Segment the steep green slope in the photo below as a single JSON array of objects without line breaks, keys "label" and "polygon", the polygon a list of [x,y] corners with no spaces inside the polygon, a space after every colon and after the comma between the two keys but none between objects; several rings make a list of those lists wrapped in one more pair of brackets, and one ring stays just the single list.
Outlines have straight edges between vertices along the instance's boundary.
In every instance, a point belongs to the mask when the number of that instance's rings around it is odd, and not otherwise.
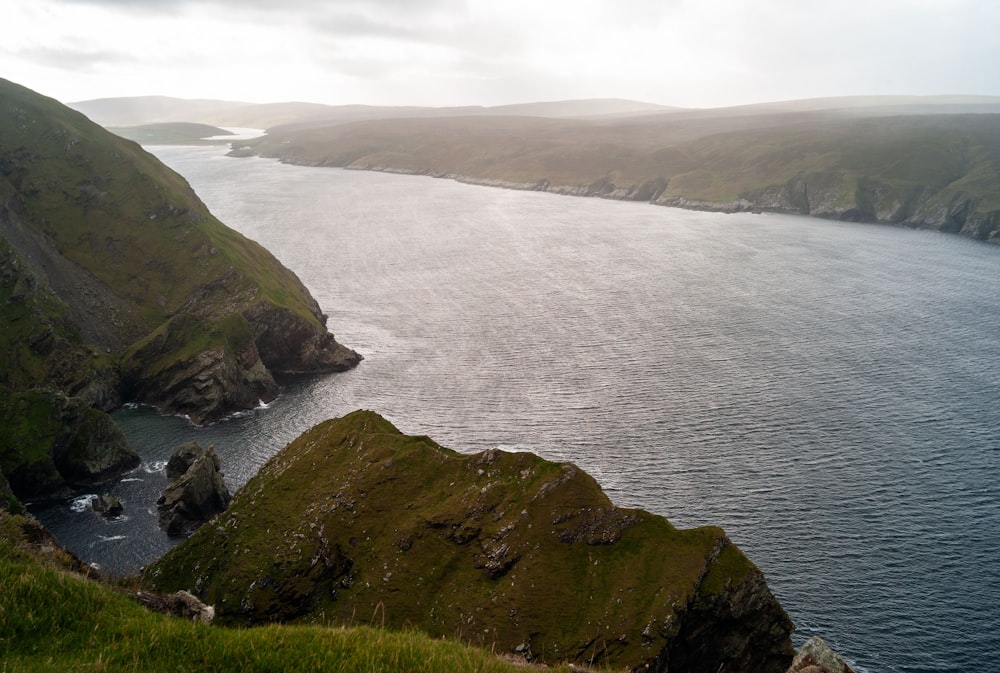
[{"label": "steep green slope", "polygon": [[[209,422],[275,397],[274,371],[329,372],[353,367],[361,357],[337,343],[325,326],[325,317],[301,281],[262,247],[223,225],[208,212],[184,179],[130,141],[111,134],[70,109],[15,84],[0,79],[0,300],[0,397],[37,388],[54,389],[79,398],[100,410],[110,410],[128,399],[153,404],[165,412],[187,414],[196,422]],[[7,457],[18,448],[15,438],[0,449]],[[16,493],[22,489],[12,473],[6,473]]]},{"label": "steep green slope", "polygon": [[235,497],[229,509],[146,569],[145,582],[160,591],[191,590],[216,607],[218,618],[228,624],[250,625],[277,621],[298,623],[376,621],[393,628],[416,627],[434,636],[453,637],[501,651],[522,653],[544,662],[568,661],[625,666],[653,665],[655,670],[783,672],[791,658],[790,621],[768,590],[760,573],[716,527],[679,531],[660,516],[614,507],[591,477],[571,465],[550,463],[530,454],[492,451],[462,456],[423,437],[407,437],[373,412],[358,412],[316,426],[276,455]]},{"label": "steep green slope", "polygon": [[273,626],[248,630],[226,629],[152,613],[114,589],[70,571],[78,566],[33,522],[23,516],[0,515],[0,668],[7,673],[110,671],[126,673],[162,673],[182,671],[210,671],[214,673],[342,673],[394,671],[421,671],[425,673],[512,673],[531,669],[501,660],[484,651],[434,639],[415,632],[389,632],[364,625],[347,628]]},{"label": "steep green slope", "polygon": [[987,240],[1000,240],[1000,114],[943,114],[864,117],[829,111],[771,113],[748,109],[742,112],[693,111],[614,121],[592,121],[494,117],[373,121],[311,129],[274,129],[263,138],[235,143],[234,156],[257,154],[295,163],[427,174],[487,184],[718,210],[764,210],[943,229]]}]

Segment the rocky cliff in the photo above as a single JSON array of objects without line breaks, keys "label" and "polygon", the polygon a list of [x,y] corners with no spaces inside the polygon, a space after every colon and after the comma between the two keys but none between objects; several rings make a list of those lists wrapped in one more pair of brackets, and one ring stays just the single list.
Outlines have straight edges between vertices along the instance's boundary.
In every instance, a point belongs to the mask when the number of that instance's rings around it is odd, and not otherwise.
[{"label": "rocky cliff", "polygon": [[[361,356],[339,344],[327,330],[325,315],[297,277],[260,246],[216,221],[184,180],[134,143],[113,135],[57,102],[0,79],[0,396],[42,389],[64,393],[104,412],[128,401],[148,403],[167,413],[187,414],[196,424],[216,421],[235,411],[253,408],[278,394],[272,373],[283,371],[323,373],[344,370],[357,364]],[[17,449],[17,443],[0,446],[9,458]],[[16,493],[19,489],[13,468],[6,472]]]},{"label": "rocky cliff", "polygon": [[570,464],[553,464],[530,454],[492,450],[475,455],[457,455],[425,437],[407,437],[373,412],[357,412],[316,426],[276,455],[234,498],[228,510],[146,569],[144,583],[159,591],[189,590],[214,607],[221,623],[246,625],[273,622],[379,623],[392,628],[417,628],[436,636],[453,637],[542,662],[571,662],[659,671],[785,671],[791,660],[790,621],[767,587],[761,574],[717,527],[678,531],[660,516],[614,507],[591,477]]},{"label": "rocky cliff", "polygon": [[90,407],[78,398],[71,398],[55,391],[32,390],[0,397],[0,416],[5,420],[0,426],[0,468],[6,476],[14,493],[25,499],[37,499],[65,495],[74,489],[91,486],[106,482],[139,465],[139,458],[129,446],[125,437],[109,416]]}]

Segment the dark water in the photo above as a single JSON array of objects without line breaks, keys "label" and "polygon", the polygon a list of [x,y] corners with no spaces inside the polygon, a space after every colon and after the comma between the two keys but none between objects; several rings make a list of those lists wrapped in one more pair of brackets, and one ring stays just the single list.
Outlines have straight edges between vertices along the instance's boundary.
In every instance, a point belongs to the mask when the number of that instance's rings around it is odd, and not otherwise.
[{"label": "dark water", "polygon": [[681,527],[720,524],[763,571],[799,628],[797,640],[818,633],[866,671],[970,671],[1000,657],[1000,249],[943,234],[779,216],[703,214],[649,206],[475,187],[426,178],[285,166],[261,159],[227,159],[211,148],[160,148],[157,153],[186,177],[221,220],[265,245],[302,278],[328,313],[337,337],[367,357],[357,370],[341,375],[288,381],[283,396],[267,408],[202,430],[144,409],[123,410],[116,415],[147,464],[114,490],[126,503],[127,519],[110,523],[62,504],[37,514],[81,555],[115,571],[133,571],[170,546],[156,526],[152,503],[165,481],[157,466],[179,442],[193,439],[218,447],[231,488],[239,486],[273,453],[314,423],[359,408],[374,408],[407,433],[426,434],[455,450],[522,449],[578,464],[596,477],[617,504],[651,509]]}]

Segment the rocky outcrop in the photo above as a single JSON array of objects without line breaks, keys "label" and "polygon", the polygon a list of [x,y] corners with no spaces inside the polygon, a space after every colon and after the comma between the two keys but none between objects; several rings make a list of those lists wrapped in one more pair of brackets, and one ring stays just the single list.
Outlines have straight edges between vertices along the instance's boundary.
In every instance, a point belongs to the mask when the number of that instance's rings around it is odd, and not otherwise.
[{"label": "rocky outcrop", "polygon": [[562,662],[657,671],[678,670],[783,673],[791,661],[790,622],[752,563],[716,528],[677,530],[660,516],[614,507],[591,477],[570,464],[549,463],[531,454],[493,450],[474,455],[457,455],[425,437],[407,437],[373,412],[359,412],[316,426],[273,457],[235,497],[229,509],[147,568],[143,583],[157,592],[189,590],[215,607],[220,623],[245,625],[279,621],[358,623],[372,618],[390,628],[417,628],[436,636],[453,637],[540,662]]},{"label": "rocky outcrop", "polygon": [[[343,371],[353,368],[362,360],[360,354],[338,343],[330,332],[317,330],[288,309],[265,303],[258,303],[243,313],[251,329],[255,346],[264,365],[271,371],[301,373],[319,373]],[[318,306],[314,306],[314,316],[325,326],[328,318],[319,312]]]},{"label": "rocky outcrop", "polygon": [[20,514],[24,512],[23,506],[13,492],[8,481],[0,470],[0,511],[5,511],[14,514]]},{"label": "rocky outcrop", "polygon": [[844,661],[842,657],[832,650],[821,638],[814,636],[805,642],[799,650],[787,672],[788,673],[855,673],[854,669]]},{"label": "rocky outcrop", "polygon": [[171,457],[168,466],[172,466],[168,476],[176,475],[157,502],[160,527],[171,536],[184,535],[209,520],[216,514],[225,510],[231,498],[221,472],[221,464],[212,446],[204,450],[194,442],[180,446]]},{"label": "rocky outcrop", "polygon": [[67,493],[73,489],[105,483],[138,466],[140,461],[122,433],[107,414],[93,409],[80,400],[54,391],[30,391],[11,395],[0,402],[0,463],[13,491],[23,500],[41,499]]},{"label": "rocky outcrop", "polygon": [[138,590],[134,595],[135,600],[148,609],[178,618],[209,624],[214,620],[215,612],[213,606],[206,605],[187,591],[180,591],[167,595],[162,595]]},{"label": "rocky outcrop", "polygon": [[92,509],[103,517],[109,519],[121,516],[124,512],[124,508],[121,499],[106,493],[98,497],[94,498],[91,502]]}]

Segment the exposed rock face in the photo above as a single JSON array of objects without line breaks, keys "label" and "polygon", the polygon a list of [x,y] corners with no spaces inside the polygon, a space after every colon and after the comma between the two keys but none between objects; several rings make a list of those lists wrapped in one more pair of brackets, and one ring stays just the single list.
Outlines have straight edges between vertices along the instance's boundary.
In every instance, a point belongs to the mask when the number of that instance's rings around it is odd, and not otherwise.
[{"label": "exposed rock face", "polygon": [[94,499],[91,504],[93,510],[105,518],[114,518],[122,515],[125,510],[119,498],[104,493],[103,495]]},{"label": "exposed rock face", "polygon": [[470,456],[456,454],[423,437],[407,437],[372,412],[358,412],[316,426],[276,455],[237,495],[227,511],[148,568],[143,581],[156,591],[190,590],[216,607],[219,622],[244,625],[278,621],[358,623],[372,618],[389,627],[418,628],[436,636],[454,637],[543,662],[572,662],[660,671],[745,671],[783,673],[791,661],[790,622],[753,565],[716,527],[679,531],[660,516],[614,507],[593,479],[572,465],[550,463],[530,454],[493,450]]},{"label": "exposed rock face", "polygon": [[52,391],[32,391],[11,395],[0,403],[0,462],[14,492],[24,501],[68,493],[71,489],[100,484],[117,478],[123,473],[138,466],[140,462],[138,455],[128,446],[127,440],[109,416],[88,406],[80,400]]},{"label": "exposed rock face", "polygon": [[[290,372],[327,372],[344,371],[357,365],[363,359],[358,353],[339,344],[330,332],[317,332],[287,309],[261,303],[243,313],[252,331],[261,360],[271,371]],[[327,318],[319,312],[318,306],[314,306],[314,316],[325,326]]]},{"label": "exposed rock face", "polygon": [[170,615],[174,617],[210,624],[214,619],[215,614],[214,607],[206,605],[187,591],[179,591],[169,595],[162,595],[140,591],[135,594],[136,601],[151,610]]},{"label": "exposed rock face", "polygon": [[184,535],[209,520],[216,514],[226,509],[231,497],[222,477],[220,462],[213,448],[203,449],[194,443],[182,445],[172,456],[168,465],[173,465],[172,473],[187,464],[185,469],[170,483],[157,503],[160,526],[171,536]]},{"label": "exposed rock face", "polygon": [[855,673],[854,669],[850,666],[820,638],[814,636],[805,642],[796,655],[787,673]]}]

